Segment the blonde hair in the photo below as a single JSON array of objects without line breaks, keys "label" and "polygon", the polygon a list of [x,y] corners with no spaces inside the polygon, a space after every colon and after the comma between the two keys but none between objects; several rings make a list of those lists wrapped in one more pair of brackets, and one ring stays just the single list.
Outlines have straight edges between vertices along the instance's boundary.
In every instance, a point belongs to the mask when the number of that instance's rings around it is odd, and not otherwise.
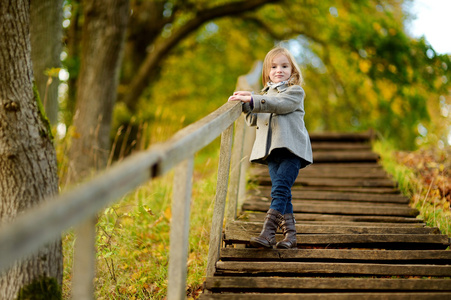
[{"label": "blonde hair", "polygon": [[292,68],[292,72],[290,77],[288,81],[288,85],[301,85],[304,83],[301,71],[295,60],[293,56],[289,51],[289,50],[283,47],[277,46],[268,52],[264,60],[263,64],[262,79],[262,83],[264,87],[270,80],[269,76],[272,63],[273,59],[280,54],[282,54],[286,56],[290,63]]}]

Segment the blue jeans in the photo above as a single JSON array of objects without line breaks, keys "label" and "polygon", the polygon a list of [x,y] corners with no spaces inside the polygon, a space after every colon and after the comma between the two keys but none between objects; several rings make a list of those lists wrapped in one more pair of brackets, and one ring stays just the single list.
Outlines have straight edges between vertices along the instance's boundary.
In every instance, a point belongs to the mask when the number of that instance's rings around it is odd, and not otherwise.
[{"label": "blue jeans", "polygon": [[300,158],[284,148],[273,150],[267,160],[270,175],[272,183],[271,196],[272,199],[270,208],[278,211],[282,214],[293,213],[292,196],[291,189],[298,175],[301,164],[301,158]]}]

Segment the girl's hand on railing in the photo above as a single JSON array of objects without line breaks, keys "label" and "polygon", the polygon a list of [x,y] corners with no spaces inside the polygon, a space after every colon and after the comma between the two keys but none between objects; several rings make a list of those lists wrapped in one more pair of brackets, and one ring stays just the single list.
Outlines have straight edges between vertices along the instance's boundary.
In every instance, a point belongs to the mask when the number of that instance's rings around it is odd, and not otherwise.
[{"label": "girl's hand on railing", "polygon": [[250,102],[252,98],[252,93],[248,91],[235,91],[233,95],[228,98],[228,101],[240,101],[246,103]]}]

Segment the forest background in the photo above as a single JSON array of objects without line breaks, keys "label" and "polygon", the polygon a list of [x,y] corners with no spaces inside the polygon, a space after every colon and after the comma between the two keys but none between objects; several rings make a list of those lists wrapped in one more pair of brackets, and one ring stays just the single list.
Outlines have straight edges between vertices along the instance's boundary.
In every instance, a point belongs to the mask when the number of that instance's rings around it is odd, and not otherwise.
[{"label": "forest background", "polygon": [[[88,178],[94,173],[134,152],[166,139],[178,130],[210,113],[222,105],[233,91],[238,76],[244,74],[276,44],[281,43],[292,51],[301,67],[306,83],[306,124],[309,131],[365,131],[372,127],[382,140],[399,150],[414,150],[420,147],[431,147],[448,154],[451,121],[450,72],[450,55],[439,54],[422,38],[414,38],[408,35],[404,24],[411,16],[406,8],[413,2],[408,0],[317,1],[303,0],[196,1],[128,0],[88,1],[60,0],[58,5],[44,0],[31,2],[30,19],[31,54],[36,85],[55,135],[60,185],[61,190]],[[161,297],[165,292],[165,269],[167,262],[167,235],[170,217],[168,206],[170,188],[164,179],[138,190],[101,214],[98,227],[99,270],[96,294],[97,298]],[[217,145],[213,145],[197,156],[196,162],[202,164],[193,191],[199,202],[193,212],[194,237],[191,242],[189,283],[192,294],[198,289],[204,267],[205,243],[208,219],[196,218],[199,210],[210,211],[217,157]],[[70,285],[73,234],[69,232],[64,238],[65,278],[64,293],[70,293]]]},{"label": "forest background", "polygon": [[[449,114],[449,56],[437,54],[425,40],[410,38],[403,25],[411,16],[405,11],[411,1],[361,1],[357,3],[348,3],[344,1],[316,3],[311,1],[246,1],[246,8],[238,1],[131,1],[122,62],[120,67],[117,100],[114,104],[109,131],[111,144],[99,145],[107,152],[119,129],[129,128],[129,133],[119,136],[118,142],[121,146],[125,137],[126,149],[115,149],[115,157],[129,153],[134,148],[143,147],[159,139],[153,133],[151,137],[143,132],[145,124],[156,124],[161,121],[182,126],[189,124],[219,107],[233,90],[238,76],[247,73],[256,60],[262,60],[266,52],[280,41],[293,52],[302,68],[306,79],[306,123],[310,131],[360,131],[373,128],[400,148],[412,150],[423,144],[448,145],[450,127]],[[77,100],[77,89],[88,89],[77,85],[83,55],[96,57],[94,53],[82,53],[84,17],[81,2],[67,1],[64,5],[65,46],[61,56],[64,71],[58,72],[65,81],[60,87],[60,112],[58,116],[58,133],[79,136],[77,125],[70,130],[76,109],[83,111],[93,103],[80,104]],[[102,111],[95,116],[107,114]]]}]

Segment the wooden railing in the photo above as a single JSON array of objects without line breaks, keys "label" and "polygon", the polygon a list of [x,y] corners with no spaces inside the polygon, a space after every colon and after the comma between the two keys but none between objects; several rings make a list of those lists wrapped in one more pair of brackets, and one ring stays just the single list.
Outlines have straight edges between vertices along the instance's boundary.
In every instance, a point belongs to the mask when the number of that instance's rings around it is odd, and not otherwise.
[{"label": "wooden railing", "polygon": [[[211,232],[207,272],[207,276],[212,275],[219,256],[227,193],[229,189],[229,204],[227,210],[227,219],[235,219],[238,200],[243,191],[245,167],[248,160],[244,154],[248,148],[245,143],[254,140],[248,136],[241,113],[241,103],[227,103],[208,116],[181,130],[166,142],[152,146],[149,150],[135,154],[110,168],[90,181],[64,194],[46,201],[41,205],[24,213],[13,222],[0,228],[0,271],[7,269],[15,261],[35,252],[45,244],[61,236],[64,231],[75,226],[76,238],[72,290],[72,299],[93,299],[94,294],[93,283],[95,271],[95,217],[98,212],[127,193],[151,179],[162,175],[175,168],[172,205],[172,220],[178,220],[171,223],[168,281],[168,299],[185,299],[186,283],[190,207],[194,154],[221,135],[221,142],[217,186]],[[237,89],[246,90],[258,90],[258,85],[261,63],[254,65],[252,72],[238,79]],[[229,184],[229,170],[231,179]],[[235,135],[233,134],[235,122]]]}]

